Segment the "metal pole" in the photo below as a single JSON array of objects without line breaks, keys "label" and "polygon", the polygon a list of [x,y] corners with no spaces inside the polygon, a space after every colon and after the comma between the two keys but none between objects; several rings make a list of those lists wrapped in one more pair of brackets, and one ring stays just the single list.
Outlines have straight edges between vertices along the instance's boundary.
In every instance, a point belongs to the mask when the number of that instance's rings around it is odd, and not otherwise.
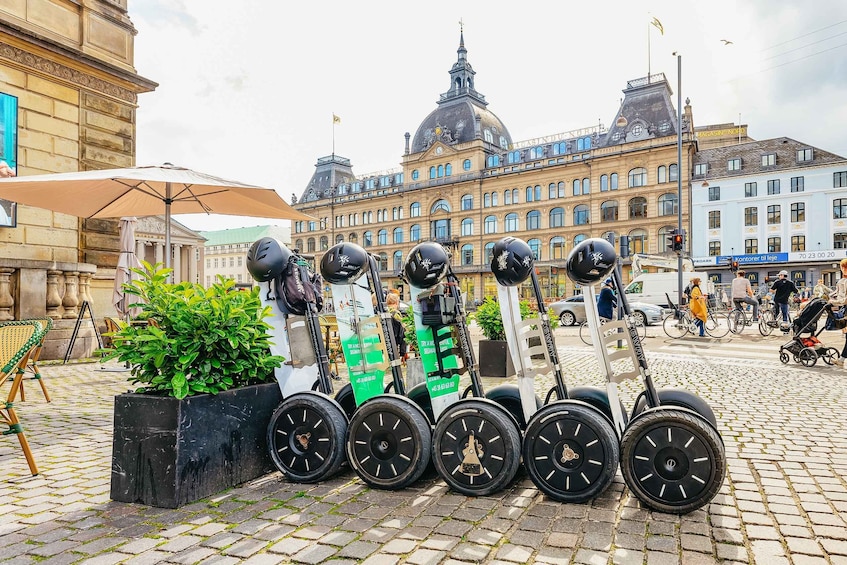
[{"label": "metal pole", "polygon": [[166,182],[165,207],[165,267],[170,269],[171,265],[170,234],[171,210],[172,196],[172,186],[170,182]]},{"label": "metal pole", "polygon": [[[678,191],[678,233],[683,234],[682,211],[682,179],[683,175],[682,154],[682,109],[681,86],[681,76],[682,70],[681,55],[677,54],[678,72],[678,101],[677,105],[678,115],[678,119],[677,128],[678,132],[677,139]],[[683,292],[682,257],[683,249],[677,252],[678,258],[678,303],[681,303]],[[687,238],[683,235],[683,248],[685,245]]]}]

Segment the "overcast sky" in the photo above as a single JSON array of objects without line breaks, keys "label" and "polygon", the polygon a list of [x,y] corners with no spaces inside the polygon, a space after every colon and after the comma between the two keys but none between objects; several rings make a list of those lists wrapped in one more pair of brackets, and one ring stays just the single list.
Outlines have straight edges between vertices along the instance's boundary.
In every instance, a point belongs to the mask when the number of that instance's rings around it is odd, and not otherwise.
[{"label": "overcast sky", "polygon": [[[741,122],[749,125],[749,135],[757,140],[786,136],[847,157],[847,22],[847,3],[843,0],[714,0],[707,2],[682,0],[565,2],[561,0],[526,2],[435,0],[413,6],[394,0],[283,2],[276,0],[129,0],[129,14],[136,28],[135,63],[139,74],[160,84],[155,92],[139,95],[137,165],[170,162],[234,180],[275,188],[288,201],[294,192],[299,198],[310,179],[318,158],[333,153],[333,129],[335,153],[350,159],[356,175],[399,168],[407,132],[413,134],[450,85],[448,72],[457,58],[460,19],[463,23],[468,59],[476,72],[476,85],[517,142],[602,123],[611,126],[628,80],[664,71],[677,98],[677,50],[682,56],[682,99],[690,98],[696,125]],[[192,229],[207,230],[275,223],[251,218],[191,215],[177,218]],[[664,34],[648,24],[654,16],[662,23]],[[333,128],[332,113],[342,120]]]}]

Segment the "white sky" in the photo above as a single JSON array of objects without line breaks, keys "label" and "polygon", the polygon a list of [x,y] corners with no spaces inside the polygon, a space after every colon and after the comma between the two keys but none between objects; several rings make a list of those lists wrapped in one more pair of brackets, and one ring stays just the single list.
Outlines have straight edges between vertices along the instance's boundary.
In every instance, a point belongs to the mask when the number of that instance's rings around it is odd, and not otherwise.
[{"label": "white sky", "polygon": [[[847,3],[842,0],[709,0],[623,0],[506,2],[502,1],[434,0],[414,6],[394,0],[283,2],[276,0],[130,0],[128,13],[137,29],[134,58],[139,74],[160,84],[156,91],[139,96],[137,165],[172,163],[234,180],[272,187],[289,202],[292,192],[300,196],[312,175],[317,158],[333,153],[333,112],[343,121],[335,127],[335,153],[350,159],[356,175],[398,168],[405,146],[404,133],[414,134],[421,121],[434,109],[439,95],[450,88],[448,71],[456,60],[461,18],[469,61],[476,72],[476,85],[516,142],[603,123],[608,129],[616,114],[627,80],[648,75],[648,28],[651,32],[651,73],[664,72],[677,96],[677,50],[682,56],[682,99],[691,98],[695,125],[741,122],[749,125],[749,136],[758,139],[786,136],[847,157]],[[209,230],[275,223],[265,219],[194,215],[177,218],[192,229]],[[654,15],[663,23],[664,35],[648,25]]]}]

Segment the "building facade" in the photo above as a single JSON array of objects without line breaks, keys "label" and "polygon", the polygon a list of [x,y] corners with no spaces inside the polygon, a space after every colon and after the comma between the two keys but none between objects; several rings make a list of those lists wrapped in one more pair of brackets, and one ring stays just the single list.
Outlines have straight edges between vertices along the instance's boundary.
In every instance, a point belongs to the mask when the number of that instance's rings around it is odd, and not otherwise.
[{"label": "building facade", "polygon": [[246,266],[246,255],[251,245],[256,241],[264,237],[272,237],[289,246],[291,245],[291,230],[289,226],[266,225],[241,228],[199,232],[201,236],[205,238],[204,255],[202,263],[204,274],[201,283],[208,287],[216,281],[218,275],[234,280],[238,285],[251,286],[255,283]]},{"label": "building facade", "polygon": [[[294,222],[293,245],[319,257],[330,245],[342,241],[357,242],[378,256],[384,284],[407,292],[397,274],[407,253],[417,243],[428,240],[440,242],[452,252],[452,263],[467,296],[477,300],[496,293],[490,262],[494,243],[507,234],[526,239],[536,256],[539,276],[546,297],[553,299],[581,291],[565,275],[562,263],[573,246],[588,237],[628,236],[630,252],[669,253],[669,234],[678,227],[678,215],[681,205],[683,227],[689,229],[689,173],[695,148],[693,114],[687,101],[679,124],[669,84],[662,73],[630,81],[609,128],[599,125],[531,140],[513,141],[504,123],[489,108],[485,97],[475,89],[475,72],[469,62],[462,35],[457,60],[449,71],[449,89],[440,95],[436,108],[422,121],[414,134],[405,133],[405,152],[399,168],[373,175],[355,176],[349,159],[334,154],[317,160],[316,169],[296,207],[317,219],[311,222]],[[678,132],[682,140],[682,167],[677,161]]]},{"label": "building facade", "polygon": [[692,232],[699,235],[692,240],[692,256],[698,269],[708,270],[714,282],[727,282],[734,276],[729,271],[729,263],[734,257],[754,285],[767,278],[773,281],[780,270],[785,269],[798,288],[813,286],[821,276],[831,286],[840,275],[839,261],[847,255],[847,159],[808,144],[785,137],[700,150],[694,155],[692,177]]}]

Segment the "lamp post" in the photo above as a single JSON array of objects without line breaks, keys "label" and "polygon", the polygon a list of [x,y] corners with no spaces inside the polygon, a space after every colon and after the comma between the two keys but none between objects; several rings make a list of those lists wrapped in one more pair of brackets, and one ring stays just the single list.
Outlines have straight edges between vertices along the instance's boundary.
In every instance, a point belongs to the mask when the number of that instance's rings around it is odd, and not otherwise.
[{"label": "lamp post", "polygon": [[[683,234],[682,211],[682,179],[683,175],[682,158],[682,109],[681,86],[681,76],[682,70],[681,55],[674,53],[677,57],[678,76],[677,95],[678,93],[677,111],[678,115],[677,126],[677,169],[678,185],[677,189],[678,203],[678,233]],[[678,256],[678,300],[681,301],[683,290],[682,259],[683,248],[676,252]],[[683,243],[688,238],[683,237]]]}]

